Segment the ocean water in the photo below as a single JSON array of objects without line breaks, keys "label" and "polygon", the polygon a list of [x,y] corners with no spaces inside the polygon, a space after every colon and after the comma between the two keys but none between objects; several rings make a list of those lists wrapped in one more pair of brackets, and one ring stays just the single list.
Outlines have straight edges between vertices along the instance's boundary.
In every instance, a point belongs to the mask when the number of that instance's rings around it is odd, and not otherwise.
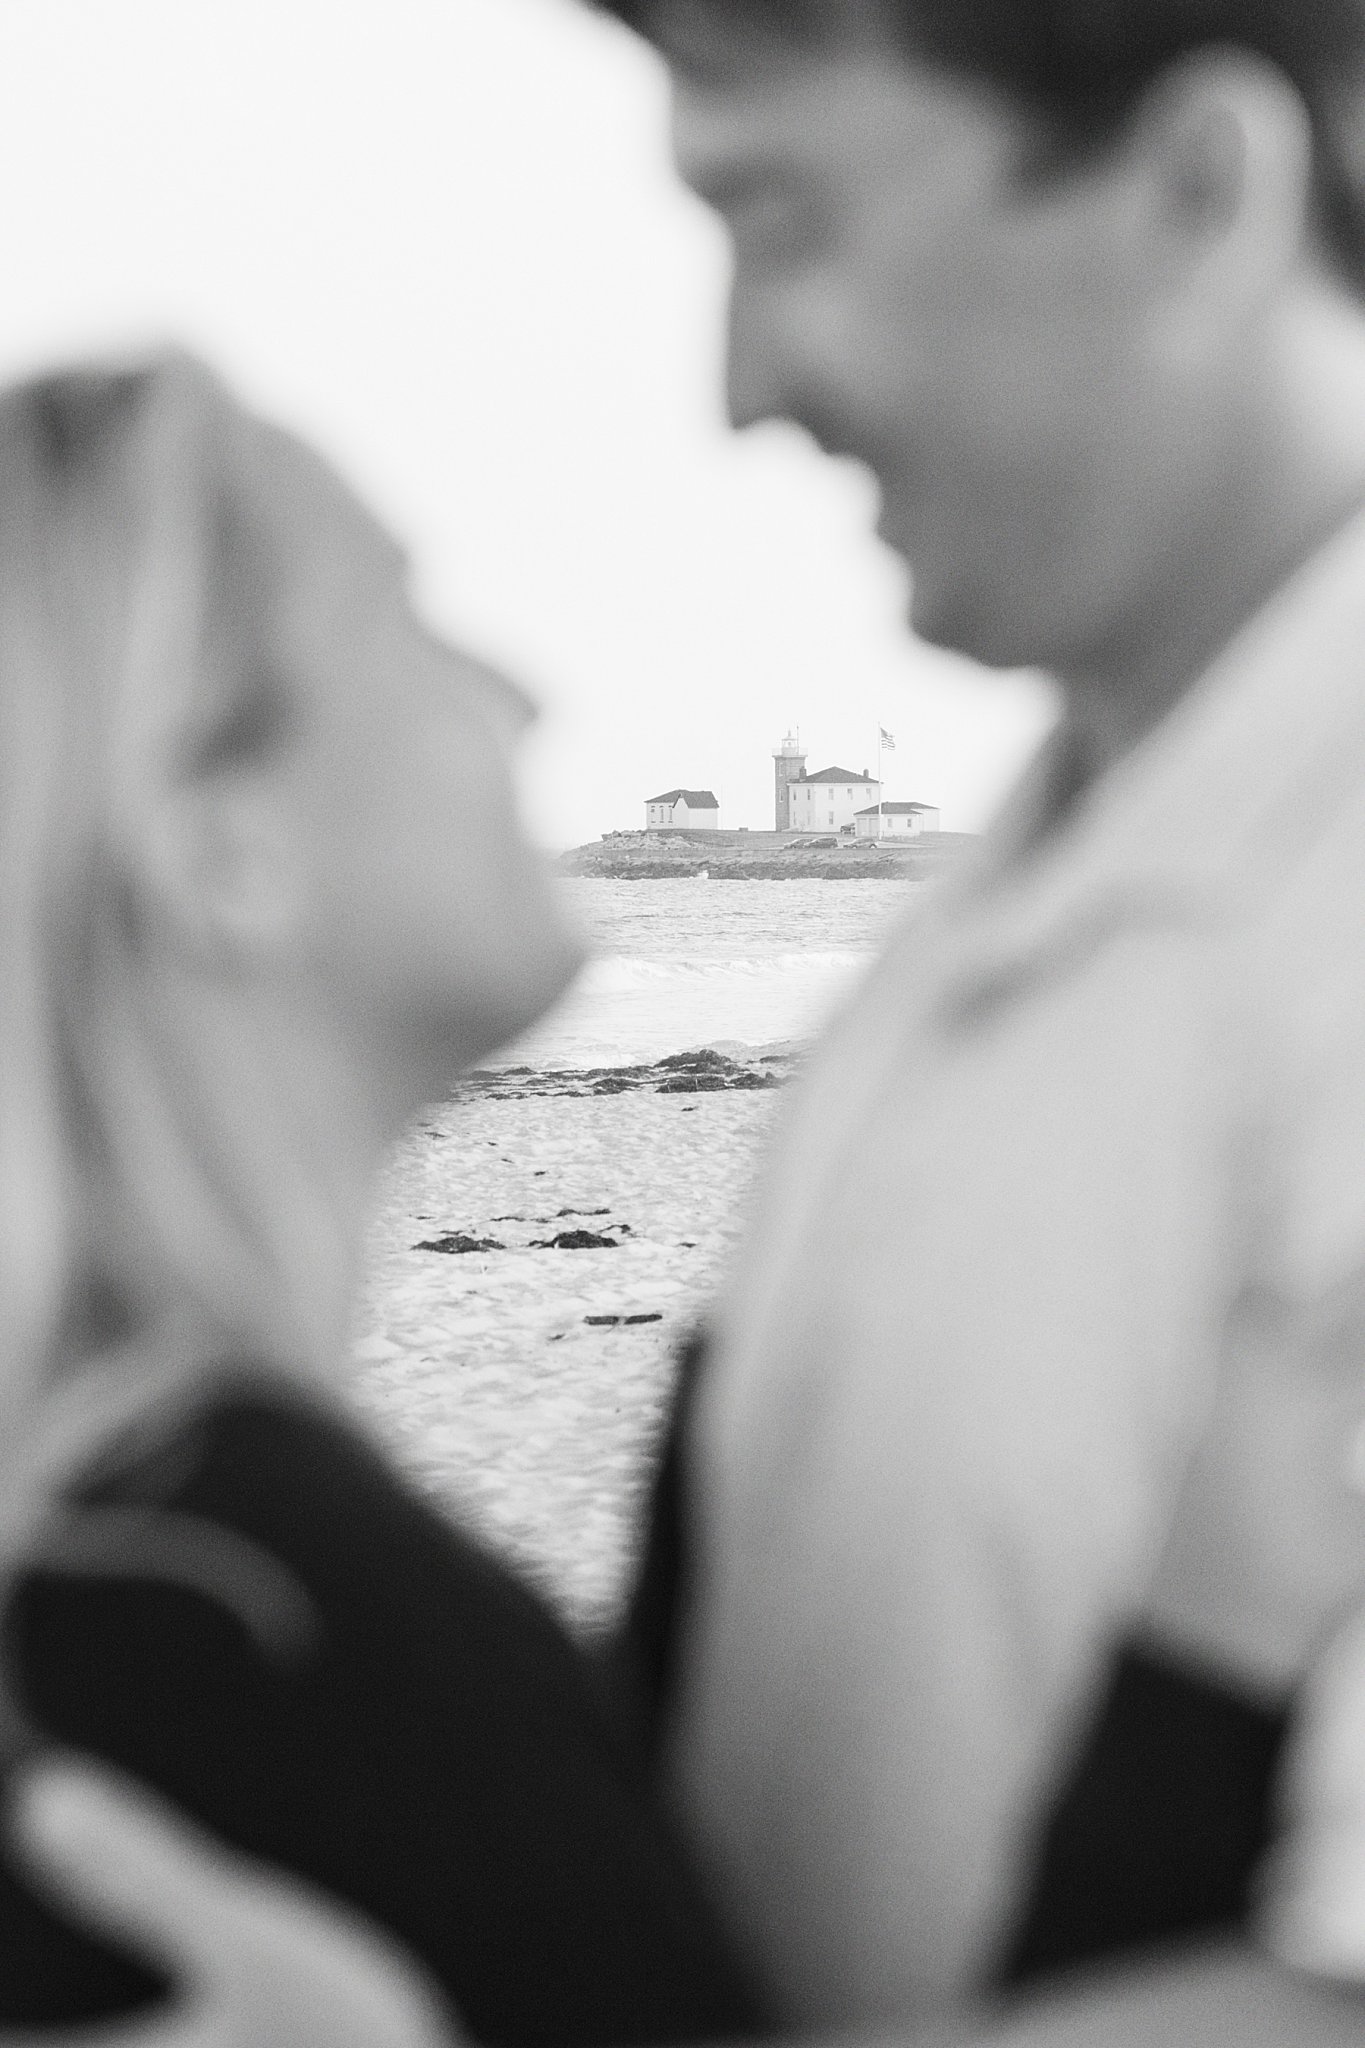
[{"label": "ocean water", "polygon": [[498,1064],[569,1068],[642,1062],[710,1044],[759,1048],[807,1041],[868,962],[893,920],[906,909],[918,885],[904,880],[611,881],[579,878],[566,883],[574,909],[593,943],[593,956],[575,988],[539,1026],[503,1054]]}]

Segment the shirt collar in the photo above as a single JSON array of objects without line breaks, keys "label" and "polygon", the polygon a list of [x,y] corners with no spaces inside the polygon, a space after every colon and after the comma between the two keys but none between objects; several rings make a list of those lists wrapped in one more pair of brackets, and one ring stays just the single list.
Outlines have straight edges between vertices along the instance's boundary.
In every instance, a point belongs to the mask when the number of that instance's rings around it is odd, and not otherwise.
[{"label": "shirt collar", "polygon": [[944,891],[940,905],[949,989],[965,998],[1073,952],[1119,925],[1137,920],[1186,921],[1220,913],[1236,897],[1257,891],[1365,777],[1365,518],[1362,513],[1303,566],[1236,635],[1194,686],[1136,748],[1076,797],[1069,812],[1040,835],[1072,756],[1073,738],[1064,722],[1049,736],[958,882]]}]

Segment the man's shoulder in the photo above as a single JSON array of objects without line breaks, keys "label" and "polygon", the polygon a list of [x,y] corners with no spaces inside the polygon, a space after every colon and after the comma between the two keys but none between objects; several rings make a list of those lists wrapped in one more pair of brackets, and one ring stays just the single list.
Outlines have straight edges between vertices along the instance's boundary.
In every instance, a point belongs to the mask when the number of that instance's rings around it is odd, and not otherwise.
[{"label": "man's shoulder", "polygon": [[[1365,946],[1361,943],[1365,898],[1365,761],[1346,763],[1352,771],[1347,788],[1321,792],[1312,816],[1283,820],[1283,829],[1250,862],[1238,886],[1243,931],[1261,999],[1291,1023],[1304,1026],[1365,1017]],[[1362,1033],[1359,1055],[1365,1061],[1365,1037]]]}]

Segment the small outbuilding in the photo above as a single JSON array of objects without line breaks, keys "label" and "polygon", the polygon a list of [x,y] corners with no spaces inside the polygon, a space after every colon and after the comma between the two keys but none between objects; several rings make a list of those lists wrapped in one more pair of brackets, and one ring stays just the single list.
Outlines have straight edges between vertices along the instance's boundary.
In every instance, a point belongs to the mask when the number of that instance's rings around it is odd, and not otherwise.
[{"label": "small outbuilding", "polygon": [[858,811],[854,821],[855,833],[858,840],[902,838],[940,831],[940,813],[937,808],[917,803],[887,802]]},{"label": "small outbuilding", "polygon": [[717,798],[712,791],[678,788],[646,801],[646,831],[719,829],[719,807]]}]

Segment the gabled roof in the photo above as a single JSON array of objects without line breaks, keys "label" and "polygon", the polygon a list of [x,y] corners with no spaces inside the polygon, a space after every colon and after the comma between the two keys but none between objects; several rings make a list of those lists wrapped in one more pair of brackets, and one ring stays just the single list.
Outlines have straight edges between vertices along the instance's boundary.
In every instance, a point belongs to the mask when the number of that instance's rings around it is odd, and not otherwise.
[{"label": "gabled roof", "polygon": [[675,789],[660,795],[646,799],[647,804],[675,803],[680,799],[686,802],[689,809],[719,809],[718,799],[710,790],[700,790]]},{"label": "gabled roof", "polygon": [[862,773],[856,773],[837,766],[809,775],[804,775],[795,780],[800,783],[845,783],[863,783],[873,786],[876,780]]},{"label": "gabled roof", "polygon": [[936,807],[914,802],[885,802],[879,806],[874,804],[855,814],[863,817],[881,815],[912,815],[932,810]]}]

